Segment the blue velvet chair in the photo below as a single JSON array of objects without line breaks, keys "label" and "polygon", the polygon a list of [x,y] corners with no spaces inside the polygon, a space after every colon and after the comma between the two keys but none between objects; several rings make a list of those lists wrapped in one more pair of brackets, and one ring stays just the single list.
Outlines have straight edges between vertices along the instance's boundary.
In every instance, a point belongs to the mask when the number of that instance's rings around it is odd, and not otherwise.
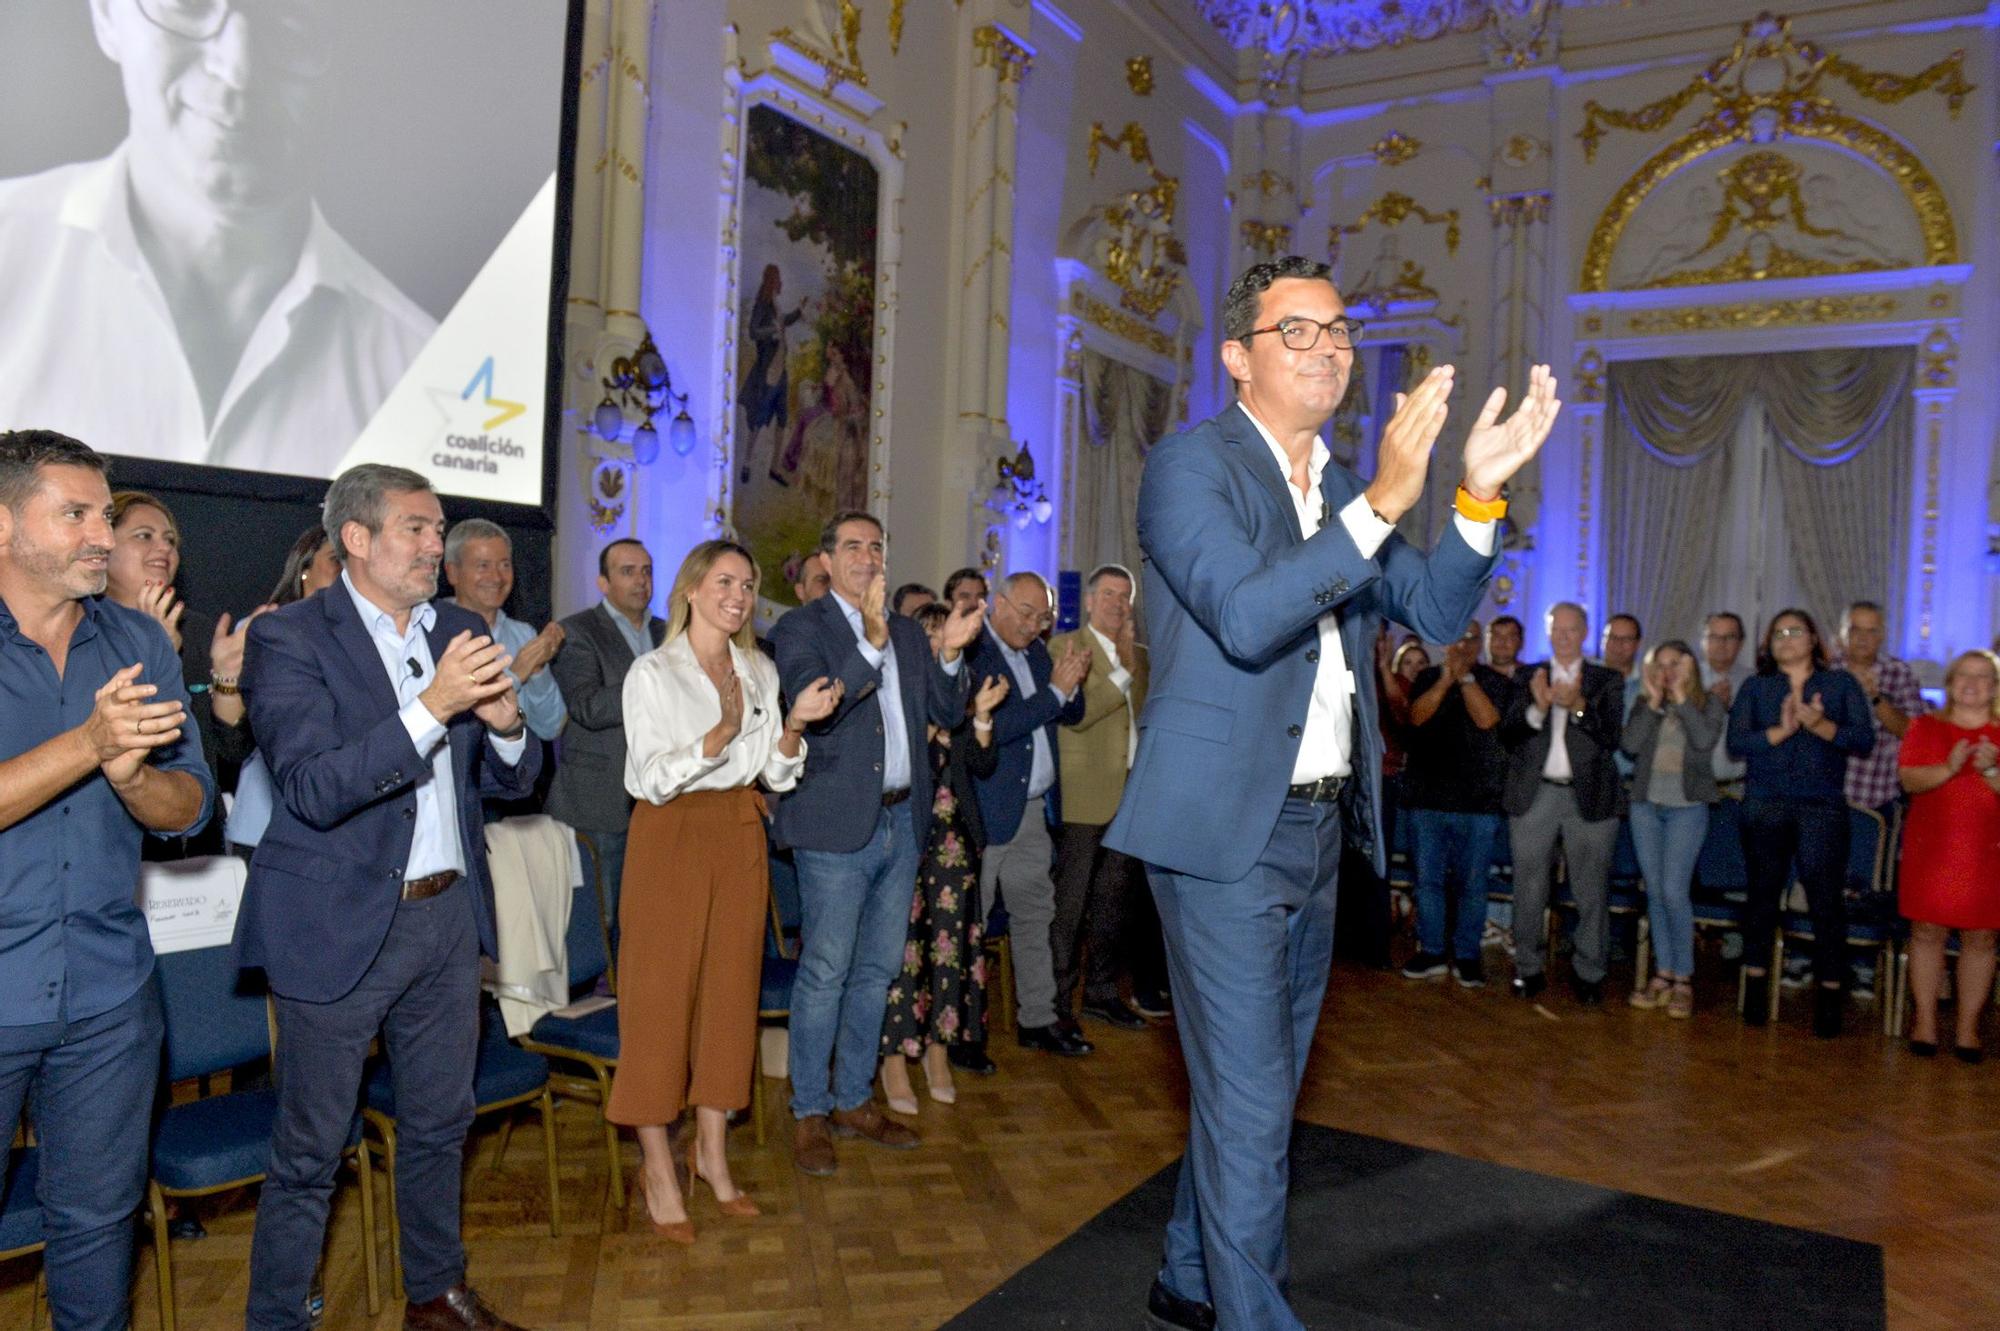
[{"label": "blue velvet chair", "polygon": [[[12,1148],[6,1174],[0,1181],[0,1261],[30,1254],[44,1247],[43,1216],[36,1189],[38,1169],[38,1147],[24,1146]],[[31,1307],[31,1331],[37,1331],[41,1325],[45,1291],[44,1276],[38,1272]]]},{"label": "blue velvet chair", "polygon": [[[482,997],[480,1038],[474,1069],[475,1118],[533,1102],[538,1104],[543,1132],[549,1203],[549,1228],[552,1236],[558,1235],[559,1196],[554,1112],[548,1059],[512,1044],[496,1005]],[[363,1119],[376,1133],[388,1178],[387,1207],[392,1297],[403,1298],[399,1220],[395,1174],[396,1144],[396,1110],[391,1066],[384,1060],[374,1061],[364,1088]],[[514,1117],[507,1116],[491,1167],[497,1171],[511,1139]]]},{"label": "blue velvet chair", "polygon": [[[607,1159],[610,1201],[615,1209],[625,1205],[618,1128],[604,1116],[619,1055],[618,1013],[614,1002],[578,1018],[551,1013],[542,1017],[518,1043],[520,1048],[551,1060],[548,1085],[555,1094],[595,1104],[602,1122]],[[573,993],[591,988],[601,976],[608,976],[611,964],[605,920],[604,891],[596,845],[586,833],[576,833],[584,865],[585,886],[573,894],[566,939],[569,982]]]},{"label": "blue velvet chair", "polygon": [[[154,1134],[147,1206],[153,1235],[162,1331],[176,1331],[167,1199],[209,1195],[263,1180],[278,1103],[274,1088],[259,1087],[175,1102],[164,1109]],[[227,946],[162,954],[156,963],[165,1017],[165,1076],[169,1084],[206,1077],[269,1057],[275,1045],[274,1023],[263,991],[246,987]],[[347,1148],[358,1167],[368,1310],[371,1316],[380,1311],[370,1162],[357,1112]]]}]

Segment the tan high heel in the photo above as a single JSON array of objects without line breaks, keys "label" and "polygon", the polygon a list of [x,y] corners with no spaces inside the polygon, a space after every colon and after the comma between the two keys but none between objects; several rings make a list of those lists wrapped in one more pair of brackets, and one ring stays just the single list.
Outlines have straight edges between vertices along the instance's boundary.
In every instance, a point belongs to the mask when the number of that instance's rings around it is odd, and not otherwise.
[{"label": "tan high heel", "polygon": [[[918,1114],[919,1106],[908,1077],[907,1062],[901,1054],[893,1053],[884,1058],[880,1075],[885,1099],[888,1108],[897,1113],[912,1116]],[[900,1092],[891,1088],[889,1071],[892,1059],[897,1060],[903,1072],[903,1088]]]},{"label": "tan high heel", "polygon": [[933,1100],[942,1104],[951,1105],[956,1103],[957,1095],[945,1046],[933,1044],[925,1050],[923,1061],[928,1093]]},{"label": "tan high heel", "polygon": [[699,1172],[696,1155],[696,1141],[690,1140],[687,1152],[687,1159],[690,1176],[708,1186],[723,1214],[732,1218],[753,1218],[762,1215],[761,1209],[745,1194],[739,1190],[735,1197],[724,1199],[717,1194],[712,1182]]},{"label": "tan high heel", "polygon": [[[655,1234],[679,1246],[690,1246],[694,1243],[696,1234],[690,1217],[677,1222],[663,1222],[653,1219],[647,1196],[645,1177],[642,1171],[637,1186],[632,1191],[632,1202],[634,1207],[646,1220]],[[683,1203],[686,1207],[687,1195],[684,1191]]]}]

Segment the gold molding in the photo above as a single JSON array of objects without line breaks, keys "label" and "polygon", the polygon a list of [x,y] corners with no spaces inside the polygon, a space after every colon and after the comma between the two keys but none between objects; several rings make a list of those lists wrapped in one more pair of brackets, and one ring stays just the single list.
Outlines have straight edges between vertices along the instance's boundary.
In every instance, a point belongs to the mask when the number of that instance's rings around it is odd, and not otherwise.
[{"label": "gold molding", "polygon": [[1940,504],[1940,485],[1945,403],[1934,396],[1922,401],[1926,441],[1924,506],[1921,539],[1921,569],[1918,632],[1920,641],[1929,644],[1933,626],[1933,600],[1938,562],[1938,535]]},{"label": "gold molding", "polygon": [[1423,146],[1422,141],[1398,131],[1393,130],[1371,146],[1370,154],[1379,165],[1393,167],[1406,163],[1418,155]]},{"label": "gold molding", "polygon": [[1294,230],[1290,224],[1267,222],[1246,218],[1240,225],[1240,233],[1243,244],[1253,252],[1265,258],[1270,258],[1289,251]]},{"label": "gold molding", "polygon": [[1328,238],[1329,261],[1337,261],[1342,245],[1341,237],[1359,234],[1371,221],[1390,228],[1398,227],[1414,215],[1426,225],[1441,225],[1445,227],[1445,242],[1448,254],[1455,255],[1460,241],[1460,215],[1457,209],[1448,209],[1440,213],[1433,212],[1406,195],[1396,191],[1389,191],[1368,206],[1352,224],[1330,226]]},{"label": "gold molding", "polygon": [[1957,385],[1956,361],[1958,354],[1958,345],[1949,328],[1944,325],[1937,325],[1920,345],[1920,376],[1924,389],[1952,388]]},{"label": "gold molding", "polygon": [[1874,322],[1892,318],[1900,307],[1897,297],[1885,295],[1806,297],[1788,300],[1638,311],[1625,317],[1625,332],[1632,334],[1650,334]]},{"label": "gold molding", "polygon": [[857,59],[849,61],[836,54],[829,54],[801,37],[790,26],[774,29],[770,35],[771,42],[783,42],[807,56],[820,66],[825,74],[822,90],[828,97],[842,81],[864,88],[868,86],[869,78]]},{"label": "gold molding", "polygon": [[1092,122],[1086,150],[1089,173],[1094,176],[1099,165],[1101,148],[1108,146],[1117,151],[1122,149],[1135,165],[1152,166],[1153,160],[1148,137],[1143,126],[1135,121],[1129,121],[1117,135],[1108,134],[1102,122]]},{"label": "gold molding", "polygon": [[1151,57],[1147,55],[1139,55],[1129,58],[1125,63],[1126,75],[1128,86],[1134,95],[1145,97],[1150,96],[1154,90],[1155,80]]},{"label": "gold molding", "polygon": [[[1935,86],[1945,97],[1950,116],[1956,119],[1974,86],[1963,81],[1964,50],[1958,50],[1916,74],[1907,76],[1867,70],[1840,56],[1828,54],[1812,42],[1797,42],[1790,33],[1791,19],[1766,12],[1744,23],[1731,50],[1677,91],[1632,111],[1607,108],[1593,99],[1586,102],[1583,127],[1576,133],[1590,162],[1607,127],[1643,133],[1661,130],[1705,91],[1714,103],[1703,126],[1747,125],[1750,115],[1765,106],[1781,109],[1800,104],[1832,105],[1818,90],[1826,77],[1840,79],[1869,101],[1893,105]],[[1743,77],[1750,64],[1775,61],[1784,72],[1784,86],[1776,92],[1752,92]]]},{"label": "gold molding", "polygon": [[1552,195],[1548,190],[1515,195],[1490,197],[1488,203],[1492,224],[1496,227],[1547,222],[1552,208]]},{"label": "gold molding", "polygon": [[891,6],[887,24],[891,56],[899,55],[904,26],[906,0],[891,0]]},{"label": "gold molding", "polygon": [[972,35],[975,67],[995,66],[1001,83],[1021,83],[1032,67],[1033,54],[994,24],[986,23],[975,29]]},{"label": "gold molding", "polygon": [[1174,339],[1162,331],[1124,311],[1104,304],[1079,286],[1071,289],[1071,310],[1085,322],[1105,332],[1168,358],[1186,361],[1186,348],[1177,347]]},{"label": "gold molding", "polygon": [[[1956,227],[1942,189],[1918,157],[1900,141],[1874,125],[1848,117],[1828,105],[1800,108],[1798,117],[1780,128],[1779,135],[1839,144],[1871,160],[1898,184],[1916,215],[1924,240],[1924,266],[1939,266],[1958,262]],[[1605,208],[1590,236],[1579,280],[1579,291],[1609,291],[1609,269],[1619,238],[1647,196],[1672,175],[1710,153],[1753,138],[1755,130],[1748,119],[1726,126],[1707,122],[1659,150],[1622,185]]]},{"label": "gold molding", "polygon": [[1585,404],[1599,403],[1603,401],[1603,383],[1605,375],[1605,363],[1600,353],[1593,347],[1585,347],[1576,359],[1573,376],[1577,402]]}]

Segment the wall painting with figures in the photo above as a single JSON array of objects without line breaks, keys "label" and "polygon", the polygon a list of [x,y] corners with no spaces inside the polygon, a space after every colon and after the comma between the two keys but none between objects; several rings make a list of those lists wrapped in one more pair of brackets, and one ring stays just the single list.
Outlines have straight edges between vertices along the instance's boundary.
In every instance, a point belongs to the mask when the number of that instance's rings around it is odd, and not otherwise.
[{"label": "wall painting with figures", "polygon": [[794,602],[787,569],[792,562],[816,549],[821,525],[836,510],[867,507],[880,179],[869,158],[761,103],[748,111],[741,208],[733,526],[760,563],[763,597],[786,606]]}]

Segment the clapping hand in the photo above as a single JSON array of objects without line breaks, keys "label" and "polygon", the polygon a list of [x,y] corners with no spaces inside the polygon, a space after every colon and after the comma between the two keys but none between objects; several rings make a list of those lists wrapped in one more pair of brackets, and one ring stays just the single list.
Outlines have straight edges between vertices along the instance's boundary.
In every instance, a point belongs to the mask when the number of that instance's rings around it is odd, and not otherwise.
[{"label": "clapping hand", "polygon": [[1565,710],[1576,710],[1582,705],[1580,673],[1578,677],[1555,684],[1550,689],[1550,697],[1556,705]]},{"label": "clapping hand", "polygon": [[1824,700],[1820,694],[1815,693],[1809,701],[1801,701],[1797,704],[1796,718],[1799,728],[1811,730],[1825,718]]},{"label": "clapping hand", "polygon": [[[248,626],[257,616],[278,608],[273,604],[263,604],[232,626],[232,618],[226,611],[219,616],[211,640],[211,664],[213,677],[220,682],[233,683],[240,678],[246,643]],[[177,620],[181,609],[176,607],[173,613]]]},{"label": "clapping hand", "polygon": [[1461,680],[1467,676],[1476,662],[1479,649],[1479,641],[1476,635],[1465,635],[1445,647],[1443,672],[1446,678],[1453,682]]},{"label": "clapping hand", "polygon": [[1547,364],[1533,365],[1526,394],[1506,423],[1496,423],[1506,399],[1505,387],[1497,387],[1491,392],[1468,435],[1464,450],[1464,487],[1477,499],[1497,498],[1506,482],[1538,452],[1552,430],[1562,403],[1556,398],[1556,381]]},{"label": "clapping hand", "polygon": [[985,677],[973,699],[973,715],[979,719],[988,719],[1010,692],[1010,683],[1006,677],[998,675]]},{"label": "clapping hand", "polygon": [[1651,710],[1658,712],[1664,710],[1665,700],[1665,690],[1662,683],[1660,667],[1656,665],[1643,670],[1642,679],[1642,686],[1647,704]]},{"label": "clapping hand", "polygon": [[803,733],[810,724],[824,719],[835,711],[844,693],[844,683],[822,676],[813,681],[795,700],[785,722],[786,728],[796,733]]},{"label": "clapping hand", "polygon": [[152,750],[178,741],[187,717],[179,701],[148,702],[158,691],[157,685],[136,683],[144,666],[137,662],[118,671],[95,692],[93,710],[81,728],[84,740],[106,777],[116,787],[135,777]]},{"label": "clapping hand", "polygon": [[1984,774],[1995,766],[1996,761],[2000,761],[2000,746],[1996,746],[1992,739],[1982,736],[1974,746],[1970,759],[1971,764],[1977,772]]},{"label": "clapping hand", "polygon": [[1365,493],[1370,508],[1392,524],[1401,518],[1422,496],[1432,450],[1448,415],[1448,398],[1454,382],[1454,367],[1446,365],[1433,368],[1408,394],[1396,394],[1394,414],[1385,429],[1378,450],[1378,468]]},{"label": "clapping hand", "polygon": [[137,609],[155,619],[164,627],[176,651],[183,647],[180,623],[186,605],[179,601],[172,585],[148,580],[139,593]]},{"label": "clapping hand", "polygon": [[1544,667],[1536,669],[1530,677],[1529,686],[1535,707],[1546,713],[1553,710],[1555,700],[1554,693],[1550,685],[1548,670]]},{"label": "clapping hand", "polygon": [[868,586],[864,594],[860,608],[865,636],[870,644],[879,651],[885,649],[889,640],[885,609],[887,590],[885,573],[878,573]]},{"label": "clapping hand", "polygon": [[732,670],[718,691],[720,703],[720,721],[710,735],[718,734],[724,747],[741,732],[744,713],[744,704],[741,678]]},{"label": "clapping hand", "polygon": [[[1961,772],[1973,756],[1974,750],[1972,742],[1962,738],[1953,745],[1944,762],[1948,772],[1954,776]],[[1981,741],[1990,747],[1990,741]]]},{"label": "clapping hand", "polygon": [[434,718],[447,725],[455,716],[510,693],[514,684],[505,671],[511,660],[499,643],[484,635],[474,636],[470,630],[462,630],[453,637],[436,663],[431,683],[418,695]]},{"label": "clapping hand", "polygon": [[986,610],[985,602],[974,602],[969,605],[960,605],[953,608],[942,630],[942,659],[948,662],[956,660],[961,651],[975,639],[983,626]]},{"label": "clapping hand", "polygon": [[523,684],[549,663],[565,641],[565,631],[560,623],[552,621],[524,646],[514,659],[513,666],[517,677]]},{"label": "clapping hand", "polygon": [[1071,695],[1087,676],[1091,663],[1090,653],[1079,645],[1071,644],[1070,649],[1054,663],[1051,676],[1051,687],[1062,693]]}]

